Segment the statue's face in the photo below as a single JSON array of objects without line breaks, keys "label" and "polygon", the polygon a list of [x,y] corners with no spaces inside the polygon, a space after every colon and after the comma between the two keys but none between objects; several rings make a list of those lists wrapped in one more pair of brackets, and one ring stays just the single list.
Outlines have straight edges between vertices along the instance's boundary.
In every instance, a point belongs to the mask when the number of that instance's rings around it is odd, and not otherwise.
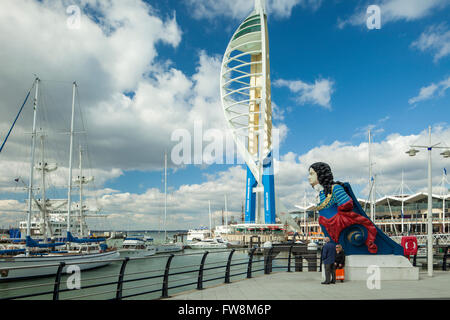
[{"label": "statue's face", "polygon": [[318,184],[319,184],[317,174],[312,167],[311,169],[310,167],[309,171],[309,175],[308,179],[311,186],[313,187]]}]

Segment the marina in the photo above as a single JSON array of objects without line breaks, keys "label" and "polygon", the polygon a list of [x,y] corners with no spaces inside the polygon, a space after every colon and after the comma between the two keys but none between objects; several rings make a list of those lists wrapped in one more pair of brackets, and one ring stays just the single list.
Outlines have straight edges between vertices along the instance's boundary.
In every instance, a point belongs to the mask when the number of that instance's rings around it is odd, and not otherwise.
[{"label": "marina", "polygon": [[[302,244],[289,245],[285,244],[263,249],[264,254],[260,256],[253,253],[259,248],[202,251],[187,249],[182,253],[144,257],[111,259],[109,266],[89,271],[84,271],[79,274],[72,272],[62,272],[61,263],[53,266],[61,268],[55,277],[45,277],[27,281],[1,282],[0,299],[84,300],[101,300],[142,299],[147,300],[171,298],[178,299],[208,299],[207,290],[213,292],[209,299],[215,299],[215,295],[231,294],[225,299],[231,299],[234,288],[247,292],[239,299],[249,299],[249,292],[255,284],[277,288],[289,279],[298,285],[312,285],[311,299],[333,299],[334,295],[317,296],[315,286],[320,286],[320,281],[315,285],[310,282],[320,280],[322,269],[320,257],[320,247],[313,250]],[[389,291],[388,295],[398,299],[402,293],[406,298],[417,297],[426,297],[420,292],[405,294],[406,288],[424,285],[434,289],[433,297],[448,298],[448,289],[445,285],[436,290],[438,283],[442,284],[449,280],[450,273],[449,246],[446,246],[447,254],[436,255],[436,276],[432,278],[427,277],[423,266],[419,281],[409,281],[405,284],[399,285],[394,281],[382,281],[382,287],[398,286],[399,290]],[[366,281],[347,281],[342,285],[358,288],[345,294],[345,299],[355,299],[359,291],[366,285]],[[260,292],[255,296],[259,299],[282,299],[290,285],[273,295],[268,295],[269,291]],[[291,299],[301,299],[305,297],[297,290],[293,290]],[[370,290],[365,289],[367,293],[359,298],[371,297]],[[417,261],[418,266],[423,261],[420,257]],[[446,262],[439,266],[439,261]]]},{"label": "marina", "polygon": [[[195,1],[162,3],[150,1],[78,3],[64,9],[64,1],[53,6],[44,1],[31,0],[20,4],[0,4],[0,25],[7,21],[19,32],[26,39],[9,39],[2,70],[1,132],[0,161],[0,300],[30,301],[89,300],[335,300],[450,299],[450,184],[447,177],[450,131],[439,99],[446,99],[450,79],[436,79],[446,68],[447,52],[434,53],[433,65],[423,57],[433,49],[425,38],[446,40],[448,25],[438,19],[420,34],[423,23],[416,23],[415,37],[397,26],[447,7],[434,5],[426,13],[413,2],[403,14],[392,12],[393,0],[382,2],[383,23],[397,22],[391,29],[343,34],[343,28],[354,28],[362,7],[339,2],[326,5],[347,10],[323,24],[317,24],[324,12],[318,12],[324,1],[283,2],[256,0],[247,3]],[[379,50],[397,52],[400,45],[411,51],[381,59],[373,53]],[[35,78],[19,109],[16,100],[23,99],[23,80],[31,74]],[[27,47],[31,36],[49,52]],[[373,23],[381,11],[377,5],[369,6],[374,10]],[[25,15],[38,9],[43,19]],[[355,76],[355,70],[367,70],[363,77]],[[411,17],[414,8],[422,13]],[[21,51],[28,52],[18,62]],[[48,52],[55,53],[48,62]]]}]

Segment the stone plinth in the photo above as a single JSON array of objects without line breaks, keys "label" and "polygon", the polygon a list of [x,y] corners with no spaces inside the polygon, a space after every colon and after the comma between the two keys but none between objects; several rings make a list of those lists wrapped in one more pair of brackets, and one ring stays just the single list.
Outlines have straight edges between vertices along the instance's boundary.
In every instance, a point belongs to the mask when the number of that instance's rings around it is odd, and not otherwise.
[{"label": "stone plinth", "polygon": [[410,261],[406,257],[398,255],[352,255],[346,256],[345,269],[345,280],[367,280],[376,277],[379,273],[379,280],[419,280],[419,267],[413,267]]}]

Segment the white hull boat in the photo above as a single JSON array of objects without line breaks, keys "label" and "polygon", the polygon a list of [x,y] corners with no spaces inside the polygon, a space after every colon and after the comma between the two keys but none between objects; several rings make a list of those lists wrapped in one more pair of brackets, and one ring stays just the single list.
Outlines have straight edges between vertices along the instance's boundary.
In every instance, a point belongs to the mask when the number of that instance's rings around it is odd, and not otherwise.
[{"label": "white hull boat", "polygon": [[[108,265],[112,262],[107,260],[117,259],[121,255],[116,251],[106,251],[108,252],[83,254],[66,254],[68,253],[60,254],[56,253],[43,256],[19,256],[4,258],[0,258],[0,281],[11,280],[15,280],[36,277],[56,275],[59,266],[46,267],[46,265],[52,265],[64,262],[71,265],[76,264],[81,270],[88,270]],[[12,269],[6,270],[3,268],[14,268],[17,267],[28,267],[23,269]],[[67,269],[67,265],[63,270],[64,274]],[[37,266],[32,268],[31,266]]]},{"label": "white hull boat", "polygon": [[145,240],[136,238],[126,238],[122,244],[122,248],[118,250],[121,256],[126,257],[144,257],[154,255],[156,252],[156,247],[146,242]]},{"label": "white hull boat", "polygon": [[195,242],[190,244],[190,248],[193,249],[225,249],[228,247],[227,243],[216,241],[218,240],[212,239],[206,239],[201,241]]},{"label": "white hull boat", "polygon": [[164,243],[166,244],[161,244],[156,246],[156,253],[160,254],[161,253],[165,253],[178,252],[183,250],[184,248],[184,244],[182,243]]},{"label": "white hull boat", "polygon": [[187,240],[188,242],[195,241],[200,241],[205,239],[211,236],[211,232],[209,229],[205,228],[200,228],[196,229],[190,229],[187,234]]}]

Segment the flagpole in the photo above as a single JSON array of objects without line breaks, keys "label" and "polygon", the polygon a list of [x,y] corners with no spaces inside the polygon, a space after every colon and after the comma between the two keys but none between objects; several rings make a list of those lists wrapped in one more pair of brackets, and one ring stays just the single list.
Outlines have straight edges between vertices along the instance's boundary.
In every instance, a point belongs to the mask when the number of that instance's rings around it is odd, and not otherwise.
[{"label": "flagpole", "polygon": [[446,178],[447,173],[445,167],[443,170],[442,187],[442,191],[443,211],[443,233],[447,232],[446,231],[445,224],[445,205],[446,193],[445,189],[446,185],[445,183],[447,179]]}]

